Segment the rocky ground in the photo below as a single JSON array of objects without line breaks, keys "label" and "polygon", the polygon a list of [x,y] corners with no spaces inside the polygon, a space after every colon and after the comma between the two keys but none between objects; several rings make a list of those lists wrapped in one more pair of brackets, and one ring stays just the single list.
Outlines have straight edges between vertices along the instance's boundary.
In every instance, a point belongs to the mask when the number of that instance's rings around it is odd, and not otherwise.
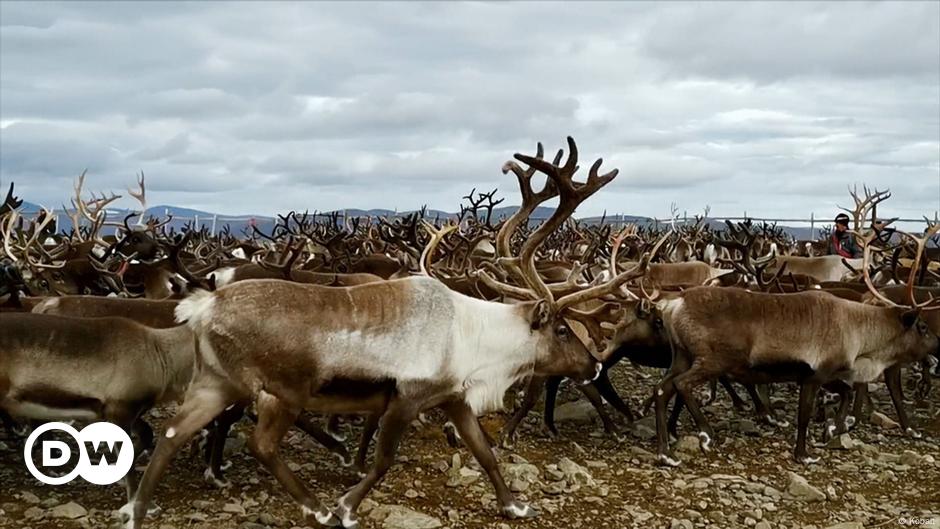
[{"label": "rocky ground", "polygon": [[[748,412],[734,412],[724,394],[705,409],[719,435],[716,450],[703,455],[694,436],[680,438],[675,451],[684,462],[678,468],[661,467],[653,460],[650,419],[639,420],[624,442],[605,436],[593,411],[583,402],[564,402],[577,396],[566,387],[559,401],[560,439],[543,437],[535,411],[521,427],[520,436],[513,450],[499,450],[504,475],[518,496],[542,511],[535,520],[509,521],[500,518],[490,484],[466,450],[449,448],[441,431],[441,418],[434,413],[414,425],[400,452],[398,462],[359,510],[363,528],[405,529],[460,528],[684,528],[823,528],[925,527],[940,527],[940,418],[937,405],[940,389],[934,389],[930,402],[907,406],[924,439],[905,438],[890,419],[876,414],[876,424],[861,424],[829,447],[815,446],[821,462],[807,467],[791,460],[795,427],[778,428],[755,424]],[[195,450],[184,450],[158,489],[157,500],[164,512],[147,524],[153,528],[259,529],[303,527],[300,512],[270,475],[246,453],[244,440],[251,427],[243,422],[229,442],[231,487],[220,491],[203,482],[201,458]],[[61,487],[44,486],[28,475],[22,460],[22,440],[0,440],[0,528],[119,528],[113,510],[124,504],[124,489],[118,485],[102,487],[77,482]],[[287,458],[321,500],[331,503],[357,480],[351,470],[339,467],[333,457],[300,432],[292,432],[283,446]],[[636,407],[650,391],[653,378],[639,379],[633,368],[618,368],[614,378],[622,394]],[[780,386],[773,395],[783,417],[795,423],[795,388]],[[877,408],[890,418],[895,414],[882,384],[873,393]],[[495,434],[507,416],[486,417],[486,427]],[[689,416],[683,416],[682,433],[691,433]]]}]

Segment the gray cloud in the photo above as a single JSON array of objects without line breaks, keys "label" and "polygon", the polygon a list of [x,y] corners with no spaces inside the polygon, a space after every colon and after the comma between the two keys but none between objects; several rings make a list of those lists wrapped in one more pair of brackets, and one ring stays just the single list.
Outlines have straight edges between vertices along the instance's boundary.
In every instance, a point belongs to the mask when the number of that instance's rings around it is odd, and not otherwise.
[{"label": "gray cloud", "polygon": [[692,212],[711,204],[713,214],[787,216],[829,215],[848,200],[847,186],[862,182],[895,190],[890,206],[905,216],[919,216],[940,208],[940,3],[595,3],[385,3],[358,4],[140,3],[1,3],[0,11],[0,179],[16,181],[25,199],[50,205],[65,201],[74,176],[88,167],[88,188],[123,190],[140,170],[147,172],[151,203],[169,203],[230,213],[264,213],[293,208],[380,207],[410,209],[424,204],[450,210],[469,189],[500,187],[510,202],[518,201],[514,179],[501,175],[498,168],[517,151],[533,152],[538,140],[552,153],[569,133],[579,140],[585,169],[598,156],[622,172],[610,187],[579,209],[579,215],[606,211],[664,216],[673,202]]}]

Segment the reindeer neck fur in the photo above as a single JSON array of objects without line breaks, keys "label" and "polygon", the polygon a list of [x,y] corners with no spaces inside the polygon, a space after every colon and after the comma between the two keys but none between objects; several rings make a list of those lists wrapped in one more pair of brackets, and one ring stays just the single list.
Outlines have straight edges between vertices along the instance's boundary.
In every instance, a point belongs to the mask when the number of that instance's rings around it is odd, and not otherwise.
[{"label": "reindeer neck fur", "polygon": [[533,372],[536,352],[540,350],[539,343],[540,335],[531,329],[526,315],[531,309],[532,303],[508,305],[480,300],[457,294],[455,298],[454,347],[452,374],[459,383],[467,403],[477,415],[501,409],[505,393],[512,384]]}]

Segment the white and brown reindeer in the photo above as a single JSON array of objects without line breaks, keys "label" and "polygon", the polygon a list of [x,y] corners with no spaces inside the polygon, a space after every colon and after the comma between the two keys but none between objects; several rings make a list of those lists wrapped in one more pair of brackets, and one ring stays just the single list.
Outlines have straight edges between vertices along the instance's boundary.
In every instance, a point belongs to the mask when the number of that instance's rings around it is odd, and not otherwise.
[{"label": "white and brown reindeer", "polygon": [[[456,293],[434,278],[416,277],[338,288],[263,280],[239,281],[213,292],[197,292],[180,303],[177,314],[197,335],[197,370],[181,408],[160,439],[133,501],[123,508],[129,527],[140,528],[158,481],[177,451],[201,428],[233,403],[252,401],[259,419],[248,447],[299,504],[307,522],[332,526],[357,527],[356,510],[363,498],[390,468],[401,437],[420,411],[436,406],[444,410],[489,476],[504,515],[515,518],[535,516],[537,511],[515,499],[500,474],[495,457],[476,420],[479,414],[501,407],[505,391],[517,380],[532,375],[564,375],[583,382],[595,378],[601,366],[566,325],[563,314],[571,305],[608,294],[642,272],[642,267],[632,269],[609,281],[557,299],[535,271],[535,254],[539,244],[587,198],[616,177],[617,170],[599,176],[600,159],[592,167],[586,183],[574,182],[578,149],[569,137],[569,156],[564,166],[516,153],[515,158],[533,168],[525,172],[512,162],[503,169],[516,172],[526,205],[502,226],[511,230],[523,223],[536,205],[560,195],[556,213],[526,240],[517,259],[502,251],[502,261],[538,298],[515,306],[479,300]],[[341,413],[379,413],[381,417],[374,466],[331,510],[316,500],[281,458],[278,444],[302,409]],[[549,177],[543,190],[535,194],[530,183],[536,169]]]},{"label": "white and brown reindeer", "polygon": [[[738,381],[751,383],[796,382],[800,387],[795,458],[803,463],[815,462],[806,449],[806,433],[817,391],[822,384],[839,380],[850,383],[874,381],[888,366],[921,360],[938,349],[938,340],[920,314],[934,299],[918,304],[909,291],[909,305],[872,306],[842,299],[820,291],[781,295],[751,292],[743,290],[700,287],[686,290],[674,298],[660,303],[665,327],[673,350],[673,365],[655,390],[659,460],[671,466],[679,463],[669,455],[665,419],[665,406],[676,392],[688,407],[700,431],[701,447],[707,451],[715,435],[693,397],[693,390],[701,384],[723,375]],[[926,240],[940,230],[940,224],[932,224],[924,238],[918,239],[919,258]],[[878,295],[866,271],[865,278],[874,295]],[[862,238],[868,243],[872,234]]]}]

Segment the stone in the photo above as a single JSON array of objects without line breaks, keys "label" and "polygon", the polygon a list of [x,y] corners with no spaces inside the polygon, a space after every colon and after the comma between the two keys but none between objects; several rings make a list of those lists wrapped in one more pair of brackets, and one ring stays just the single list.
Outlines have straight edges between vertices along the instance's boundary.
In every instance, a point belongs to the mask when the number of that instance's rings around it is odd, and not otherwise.
[{"label": "stone", "polygon": [[744,418],[736,421],[734,425],[734,429],[739,432],[746,435],[757,435],[760,433],[757,424],[751,419]]},{"label": "stone", "polygon": [[811,502],[822,501],[826,499],[826,494],[816,487],[810,485],[805,478],[793,472],[788,472],[789,478],[789,482],[787,491],[790,495],[799,500]]},{"label": "stone", "polygon": [[70,501],[69,503],[57,506],[51,509],[50,513],[53,518],[66,519],[76,519],[87,516],[88,512],[85,508],[78,504]]},{"label": "stone", "polygon": [[529,484],[535,483],[539,480],[540,472],[537,466],[527,463],[507,463],[500,466],[502,474],[507,481],[525,483],[527,488]]},{"label": "stone", "polygon": [[382,520],[382,527],[385,529],[437,529],[442,527],[443,523],[439,519],[405,507],[397,505],[379,505],[373,509],[369,516],[371,519]]},{"label": "stone", "polygon": [[905,450],[900,457],[900,464],[904,465],[915,466],[921,464],[923,460],[922,456],[913,451],[909,450]]},{"label": "stone", "polygon": [[24,491],[19,494],[19,498],[24,502],[31,505],[36,505],[40,504],[41,500],[34,494],[28,491]]},{"label": "stone", "polygon": [[675,443],[675,450],[682,453],[694,453],[699,451],[700,447],[700,441],[697,436],[687,435],[682,437]]},{"label": "stone", "polygon": [[570,422],[578,424],[592,424],[595,413],[593,406],[589,401],[583,399],[571,402],[568,402],[557,407],[555,411],[555,422]]},{"label": "stone", "polygon": [[838,436],[834,437],[827,442],[827,447],[832,449],[845,450],[852,450],[855,446],[855,442],[848,433],[843,433]]},{"label": "stone", "polygon": [[566,481],[570,484],[577,484],[583,486],[595,486],[596,484],[593,477],[587,469],[567,458],[562,458],[558,464],[558,468],[564,475]]},{"label": "stone", "polygon": [[875,425],[879,426],[884,429],[889,430],[895,429],[899,429],[900,425],[896,422],[882,413],[875,411],[870,415],[870,422]]},{"label": "stone", "polygon": [[834,525],[828,526],[824,529],[864,529],[863,523],[855,522],[844,522]]},{"label": "stone", "polygon": [[223,512],[240,515],[244,515],[246,513],[245,509],[242,505],[235,503],[226,503],[222,509]]}]

